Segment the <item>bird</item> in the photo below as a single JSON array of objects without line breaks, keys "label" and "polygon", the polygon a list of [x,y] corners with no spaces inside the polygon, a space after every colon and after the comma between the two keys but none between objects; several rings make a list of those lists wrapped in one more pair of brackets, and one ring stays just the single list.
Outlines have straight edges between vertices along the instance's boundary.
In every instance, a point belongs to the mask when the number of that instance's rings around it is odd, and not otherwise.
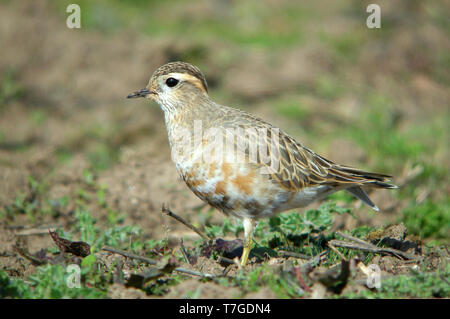
[{"label": "bird", "polygon": [[127,98],[145,98],[157,103],[163,111],[172,158],[178,172],[192,192],[202,200],[221,211],[227,216],[232,216],[242,220],[244,231],[243,249],[240,261],[241,266],[246,266],[253,241],[253,233],[259,219],[273,217],[279,213],[298,208],[302,208],[335,192],[345,190],[376,211],[380,210],[370,199],[362,187],[393,189],[398,187],[392,183],[392,176],[370,172],[335,163],[317,154],[280,129],[246,111],[214,102],[208,94],[208,86],[205,77],[198,67],[188,63],[179,61],[166,63],[153,72],[146,87],[128,95]]}]

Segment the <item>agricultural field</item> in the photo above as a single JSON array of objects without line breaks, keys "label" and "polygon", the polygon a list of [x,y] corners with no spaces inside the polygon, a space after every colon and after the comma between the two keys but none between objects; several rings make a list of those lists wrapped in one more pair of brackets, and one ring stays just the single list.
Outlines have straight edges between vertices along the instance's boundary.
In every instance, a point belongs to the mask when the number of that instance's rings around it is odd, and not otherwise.
[{"label": "agricultural field", "polygon": [[[368,1],[228,1],[222,0],[174,1],[77,0],[81,10],[81,29],[70,29],[66,25],[68,1],[0,1],[0,38],[2,46],[0,64],[0,298],[450,298],[450,187],[448,181],[450,165],[450,41],[449,4],[445,1],[377,1],[381,8],[381,29],[366,27]],[[370,190],[370,196],[380,209],[377,213],[342,191],[304,209],[293,210],[259,222],[248,265],[240,268],[234,261],[242,252],[243,225],[239,220],[230,219],[197,198],[178,175],[171,159],[163,113],[154,102],[125,99],[129,93],[144,87],[153,71],[168,61],[185,61],[198,66],[205,74],[213,101],[248,111],[276,125],[313,150],[334,162],[391,175],[399,190]]]}]

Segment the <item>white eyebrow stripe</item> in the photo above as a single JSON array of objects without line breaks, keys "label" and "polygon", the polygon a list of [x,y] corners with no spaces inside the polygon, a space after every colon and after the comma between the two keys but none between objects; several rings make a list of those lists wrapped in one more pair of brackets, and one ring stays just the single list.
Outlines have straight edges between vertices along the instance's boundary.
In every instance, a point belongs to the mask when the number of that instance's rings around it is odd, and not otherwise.
[{"label": "white eyebrow stripe", "polygon": [[173,77],[180,80],[189,82],[191,83],[206,93],[207,92],[202,81],[196,77],[187,73],[172,73],[168,74],[168,77]]}]

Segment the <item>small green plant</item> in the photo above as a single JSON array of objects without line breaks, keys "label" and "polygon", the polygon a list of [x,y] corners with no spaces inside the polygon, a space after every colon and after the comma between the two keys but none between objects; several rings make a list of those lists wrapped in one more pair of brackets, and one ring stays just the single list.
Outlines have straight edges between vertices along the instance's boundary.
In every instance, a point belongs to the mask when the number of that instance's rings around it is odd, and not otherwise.
[{"label": "small green plant", "polygon": [[215,238],[229,234],[233,234],[237,237],[239,233],[243,232],[243,227],[241,222],[233,222],[229,219],[225,219],[222,225],[214,225],[205,226],[205,230],[207,235],[211,238]]},{"label": "small green plant", "polygon": [[298,286],[298,284],[291,274],[279,268],[274,268],[267,265],[263,265],[247,273],[242,272],[235,277],[234,282],[239,285],[247,292],[255,292],[263,287],[267,287],[275,293],[278,298],[286,298],[301,297],[304,293]]},{"label": "small green plant", "polygon": [[435,202],[431,200],[427,200],[418,205],[412,204],[403,210],[403,220],[410,233],[418,235],[424,238],[434,237],[435,238],[447,238],[450,231],[450,199],[446,198],[440,202]]},{"label": "small green plant", "polygon": [[[68,278],[70,274],[63,265],[47,265],[38,267],[36,272],[27,278],[28,283],[20,279],[10,279],[6,272],[0,270],[0,298],[8,297],[13,298],[42,299],[79,298],[102,298],[106,297],[106,291],[100,288],[106,283],[106,279],[99,276],[96,267],[84,266],[82,264],[80,273],[81,279],[80,288],[71,288],[68,284]],[[95,286],[89,286],[85,284],[90,282],[95,283]]]},{"label": "small green plant", "polygon": [[351,213],[350,209],[338,207],[334,202],[327,202],[318,209],[310,209],[303,213],[292,212],[284,214],[280,214],[265,220],[261,220],[255,230],[255,237],[261,240],[260,244],[272,246],[274,242],[278,243],[282,243],[289,246],[289,239],[294,240],[315,233],[319,233],[329,229],[331,227],[333,220],[333,213],[341,214],[346,213]]},{"label": "small green plant", "polygon": [[0,270],[0,298],[29,298],[30,294],[30,290],[28,285],[22,280],[18,279],[11,279],[8,275],[5,270]]},{"label": "small green plant", "polygon": [[77,222],[76,227],[80,234],[80,240],[84,241],[90,244],[92,249],[95,251],[99,250],[105,245],[119,248],[125,244],[132,247],[135,250],[140,250],[144,243],[137,244],[140,242],[131,240],[130,236],[132,237],[136,237],[140,235],[142,231],[139,227],[130,225],[122,226],[115,226],[102,231],[95,226],[97,221],[93,218],[88,210],[84,208],[78,207],[76,211],[75,216]]},{"label": "small green plant", "polygon": [[383,280],[379,289],[373,290],[365,290],[356,294],[357,293],[345,293],[338,297],[343,298],[450,298],[450,285],[447,283],[450,278],[450,267],[447,265],[446,269],[432,273],[427,273],[415,271],[408,275],[399,275]]}]

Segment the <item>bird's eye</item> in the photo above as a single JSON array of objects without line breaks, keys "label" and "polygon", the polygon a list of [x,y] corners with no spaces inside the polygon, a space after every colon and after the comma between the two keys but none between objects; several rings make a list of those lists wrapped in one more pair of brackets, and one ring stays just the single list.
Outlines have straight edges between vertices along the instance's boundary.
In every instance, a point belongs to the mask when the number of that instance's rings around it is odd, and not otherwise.
[{"label": "bird's eye", "polygon": [[167,79],[166,82],[167,86],[172,87],[176,86],[178,83],[180,81],[174,78],[171,77]]}]

